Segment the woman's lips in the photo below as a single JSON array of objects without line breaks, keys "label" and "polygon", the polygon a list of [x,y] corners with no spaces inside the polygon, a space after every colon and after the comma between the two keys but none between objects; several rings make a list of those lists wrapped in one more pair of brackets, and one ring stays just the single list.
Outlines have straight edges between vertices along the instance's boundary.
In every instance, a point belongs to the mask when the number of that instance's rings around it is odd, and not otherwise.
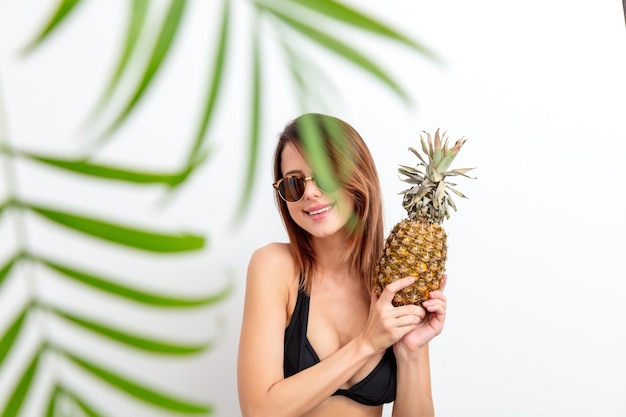
[{"label": "woman's lips", "polygon": [[305,211],[308,215],[313,216],[328,212],[332,209],[333,205],[331,203],[330,205],[318,206],[313,207],[310,209]]}]

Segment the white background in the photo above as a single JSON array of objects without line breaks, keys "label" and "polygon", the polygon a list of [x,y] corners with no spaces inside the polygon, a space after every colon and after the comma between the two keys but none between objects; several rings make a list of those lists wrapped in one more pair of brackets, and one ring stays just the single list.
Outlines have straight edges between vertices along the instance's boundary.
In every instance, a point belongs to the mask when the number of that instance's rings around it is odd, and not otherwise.
[{"label": "white background", "polygon": [[[464,135],[468,140],[454,166],[475,166],[476,180],[458,180],[469,200],[456,200],[459,209],[445,225],[449,235],[448,288],[449,308],[445,332],[431,344],[434,399],[438,417],[554,417],[626,417],[626,287],[624,198],[626,137],[626,28],[619,0],[437,1],[351,2],[419,40],[443,57],[441,66],[409,55],[408,49],[364,37],[355,40],[400,79],[416,104],[407,108],[377,82],[327,53],[319,53],[319,63],[335,76],[339,91],[328,91],[334,114],[350,122],[364,137],[375,158],[384,189],[386,230],[402,217],[396,165],[416,163],[406,148],[417,145],[420,130],[446,129],[453,140]],[[272,199],[271,158],[276,135],[297,112],[281,62],[271,60],[276,51],[267,50],[265,119],[261,157],[251,211],[236,228],[230,223],[242,182],[247,128],[247,2],[235,2],[241,21],[232,27],[238,49],[229,71],[230,80],[228,96],[211,136],[217,152],[212,160],[163,207],[164,191],[76,181],[25,164],[19,168],[20,195],[44,201],[56,201],[138,222],[208,233],[211,242],[202,255],[172,259],[137,259],[104,247],[98,249],[98,259],[110,271],[135,278],[135,284],[184,295],[210,292],[223,286],[225,268],[235,271],[238,289],[228,301],[208,312],[156,316],[122,306],[104,315],[112,321],[123,322],[128,311],[146,321],[134,324],[142,329],[163,330],[195,342],[219,334],[220,344],[207,355],[163,366],[119,351],[116,356],[145,371],[154,369],[154,383],[192,399],[213,403],[220,417],[239,416],[236,386],[236,356],[247,260],[255,248],[286,237]],[[23,148],[60,152],[82,148],[73,133],[109,75],[123,29],[126,1],[93,1],[84,3],[73,21],[30,58],[20,59],[14,53],[46,18],[54,2],[0,0],[0,86],[4,99],[10,143]],[[174,138],[189,144],[202,95],[211,30],[213,5],[199,0],[190,3],[186,25],[149,101],[98,155],[104,161],[126,162],[135,166],[169,168],[183,160],[184,148]],[[94,255],[72,236],[57,236],[36,221],[30,226],[39,238],[31,245],[78,262]],[[113,395],[94,400],[114,414],[138,416],[145,412]],[[73,289],[51,279],[41,282],[41,297],[77,297]],[[9,254],[11,227],[0,224],[0,251]],[[79,308],[101,313],[98,299]],[[6,381],[0,380],[1,400],[6,401]],[[1,298],[0,312],[9,308],[11,299]],[[225,321],[225,331],[219,332],[219,319]]]}]

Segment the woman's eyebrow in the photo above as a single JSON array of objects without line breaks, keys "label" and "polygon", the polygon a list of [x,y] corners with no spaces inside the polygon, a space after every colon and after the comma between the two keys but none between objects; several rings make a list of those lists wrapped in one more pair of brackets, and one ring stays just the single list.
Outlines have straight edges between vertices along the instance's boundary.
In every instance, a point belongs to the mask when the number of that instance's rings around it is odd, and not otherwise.
[{"label": "woman's eyebrow", "polygon": [[286,176],[295,174],[299,174],[303,175],[303,171],[299,170],[291,170],[286,172],[285,171],[284,176]]}]

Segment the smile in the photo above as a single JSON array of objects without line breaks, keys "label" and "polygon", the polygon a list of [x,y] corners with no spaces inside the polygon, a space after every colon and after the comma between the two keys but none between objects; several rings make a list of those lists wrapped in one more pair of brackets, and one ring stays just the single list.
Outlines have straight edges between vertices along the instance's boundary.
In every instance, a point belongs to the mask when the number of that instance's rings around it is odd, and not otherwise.
[{"label": "smile", "polygon": [[330,211],[331,210],[333,206],[331,205],[315,210],[306,212],[310,215],[315,215]]}]

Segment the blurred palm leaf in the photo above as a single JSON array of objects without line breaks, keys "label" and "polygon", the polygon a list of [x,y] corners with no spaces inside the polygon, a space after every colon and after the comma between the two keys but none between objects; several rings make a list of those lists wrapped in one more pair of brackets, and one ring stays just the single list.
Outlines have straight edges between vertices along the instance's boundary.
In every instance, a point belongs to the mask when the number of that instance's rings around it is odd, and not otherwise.
[{"label": "blurred palm leaf", "polygon": [[26,307],[18,316],[12,324],[8,328],[4,335],[0,339],[0,368],[1,370],[4,361],[11,349],[15,342],[23,327],[24,322],[29,311]]},{"label": "blurred palm leaf", "polygon": [[141,291],[131,287],[114,283],[123,281],[120,279],[110,278],[106,278],[72,268],[44,258],[31,256],[32,259],[58,273],[64,277],[88,286],[92,289],[98,291],[111,295],[121,297],[129,301],[157,307],[181,308],[202,307],[207,307],[221,302],[228,298],[234,290],[234,277],[230,276],[228,284],[220,291],[204,297],[196,298],[185,298],[168,296],[145,291]]},{"label": "blurred palm leaf", "polygon": [[[187,166],[182,172],[164,173],[141,171],[94,163],[84,159],[58,158],[51,157],[29,152],[22,152],[16,154],[27,159],[76,173],[95,177],[107,180],[114,180],[137,184],[155,185],[162,184],[171,187],[175,187],[184,182],[192,171],[193,166]],[[202,160],[208,158],[208,153],[203,155]],[[197,164],[202,161],[196,161]]]},{"label": "blurred palm leaf", "polygon": [[39,349],[34,356],[17,383],[12,393],[9,398],[9,402],[5,407],[2,413],[2,417],[14,417],[18,415],[26,398],[29,391],[40,362],[41,352]]},{"label": "blurred palm leaf", "polygon": [[[144,94],[154,79],[158,71],[162,68],[162,64],[169,52],[174,39],[177,34],[186,4],[186,0],[170,0],[170,6],[163,21],[159,32],[152,47],[152,50],[139,82],[125,105],[109,126],[105,128],[98,138],[100,141],[108,139],[124,122],[142,98]],[[134,45],[129,45],[128,42],[133,42],[136,38],[129,36],[127,39],[127,46],[124,51],[130,49],[129,54],[134,50]]]},{"label": "blurred palm leaf", "polygon": [[107,241],[137,249],[153,252],[186,252],[200,249],[206,244],[203,236],[188,234],[167,234],[139,229],[68,212],[34,205],[21,203],[22,206],[61,226]]},{"label": "blurred palm leaf", "polygon": [[185,345],[172,341],[163,341],[154,339],[144,336],[138,336],[135,332],[131,333],[100,323],[80,317],[57,308],[46,306],[38,306],[42,309],[66,320],[81,328],[92,332],[124,345],[152,353],[174,355],[184,355],[200,353],[208,349],[214,345],[210,342],[196,345]]},{"label": "blurred palm leaf", "polygon": [[[139,252],[128,252],[140,256],[166,254],[170,255],[198,253],[206,247],[207,237],[197,233],[166,232],[148,229],[111,216],[80,213],[61,202],[31,203],[18,197],[15,164],[17,158],[35,162],[40,168],[95,182],[94,186],[104,182],[137,187],[139,192],[147,187],[164,186],[169,190],[180,188],[211,155],[207,140],[223,95],[231,48],[231,29],[235,18],[230,0],[222,0],[209,28],[217,32],[211,51],[202,52],[209,60],[204,96],[183,167],[169,172],[149,171],[94,162],[97,149],[92,147],[82,159],[20,151],[8,143],[8,132],[0,132],[0,153],[8,162],[11,175],[6,177],[9,193],[0,207],[0,222],[8,218],[18,224],[14,255],[0,261],[0,292],[9,290],[3,284],[10,279],[28,280],[33,287],[35,275],[52,273],[84,291],[101,296],[105,303],[110,299],[154,309],[172,309],[209,308],[227,299],[233,291],[235,278],[224,272],[228,279],[225,287],[211,294],[191,297],[178,297],[136,288],[125,279],[102,272],[97,257],[86,260],[88,267],[77,267],[55,258],[40,256],[27,243],[33,239],[25,226],[33,213],[55,225],[53,232],[78,232],[69,236],[83,239],[88,246],[92,237],[106,244]],[[340,36],[329,26],[317,23],[330,21],[337,25],[405,46],[413,53],[431,60],[438,58],[427,48],[383,23],[349,6],[333,0],[251,0],[253,25],[236,28],[250,30],[251,40],[250,88],[244,184],[234,220],[241,219],[249,210],[258,162],[264,111],[264,28],[273,29],[293,84],[295,96],[303,111],[324,102],[328,94],[319,94],[320,86],[328,86],[328,91],[338,91],[332,78],[304,45],[309,44],[335,55],[379,82],[406,104],[411,103],[411,97],[392,75],[375,60],[359,49],[352,37]],[[82,139],[104,146],[141,106],[171,54],[185,18],[188,4],[187,0],[162,0],[165,10],[154,31],[153,11],[156,3],[145,0],[128,0],[128,18],[120,51],[100,96],[95,99],[93,108],[79,125]],[[216,340],[205,338],[203,343],[187,344],[163,335],[144,335],[66,308],[62,299],[43,304],[35,290],[0,331],[0,376],[7,359],[19,353],[13,351],[17,342],[36,319],[55,317],[62,326],[71,326],[86,337],[105,338],[112,343],[152,355],[182,356],[207,352]],[[88,374],[147,406],[178,414],[213,414],[213,408],[206,404],[198,404],[150,387],[150,375],[134,380],[86,356],[81,346],[74,346],[75,354],[50,345],[49,334],[40,334],[42,342],[14,382],[6,404],[0,406],[0,417],[18,416],[33,390],[39,369],[63,358]],[[46,416],[60,415],[61,404],[70,404],[84,415],[96,417],[107,415],[91,403],[92,393],[78,394],[68,389],[61,375],[52,371],[53,383],[43,404]],[[58,0],[56,7],[47,21],[22,51],[24,57],[34,53],[44,44],[53,45],[51,36],[77,17],[79,0]],[[305,128],[312,153],[319,151],[315,144],[320,132],[312,125]],[[324,155],[316,171],[325,172]],[[0,100],[0,121],[5,114]]]},{"label": "blurred palm leaf", "polygon": [[146,17],[149,5],[148,0],[131,0],[130,7],[127,31],[123,44],[123,50],[119,57],[118,62],[115,68],[104,92],[94,110],[85,122],[85,127],[93,124],[102,113],[117,89],[120,82],[129,65],[132,57],[138,46],[138,41],[143,28],[146,22]]},{"label": "blurred palm leaf", "polygon": [[135,382],[124,376],[119,374],[115,371],[96,364],[90,361],[63,350],[57,349],[65,358],[89,373],[93,376],[130,395],[149,404],[165,409],[181,413],[195,414],[204,413],[202,414],[210,413],[212,409],[208,406],[178,399],[171,395],[147,388],[144,384]]},{"label": "blurred palm leaf", "polygon": [[35,38],[23,48],[23,53],[31,53],[36,48],[42,44],[45,40],[49,38],[51,33],[60,26],[75,8],[81,0],[63,0],[59,2],[55,11],[51,16],[47,23]]}]

